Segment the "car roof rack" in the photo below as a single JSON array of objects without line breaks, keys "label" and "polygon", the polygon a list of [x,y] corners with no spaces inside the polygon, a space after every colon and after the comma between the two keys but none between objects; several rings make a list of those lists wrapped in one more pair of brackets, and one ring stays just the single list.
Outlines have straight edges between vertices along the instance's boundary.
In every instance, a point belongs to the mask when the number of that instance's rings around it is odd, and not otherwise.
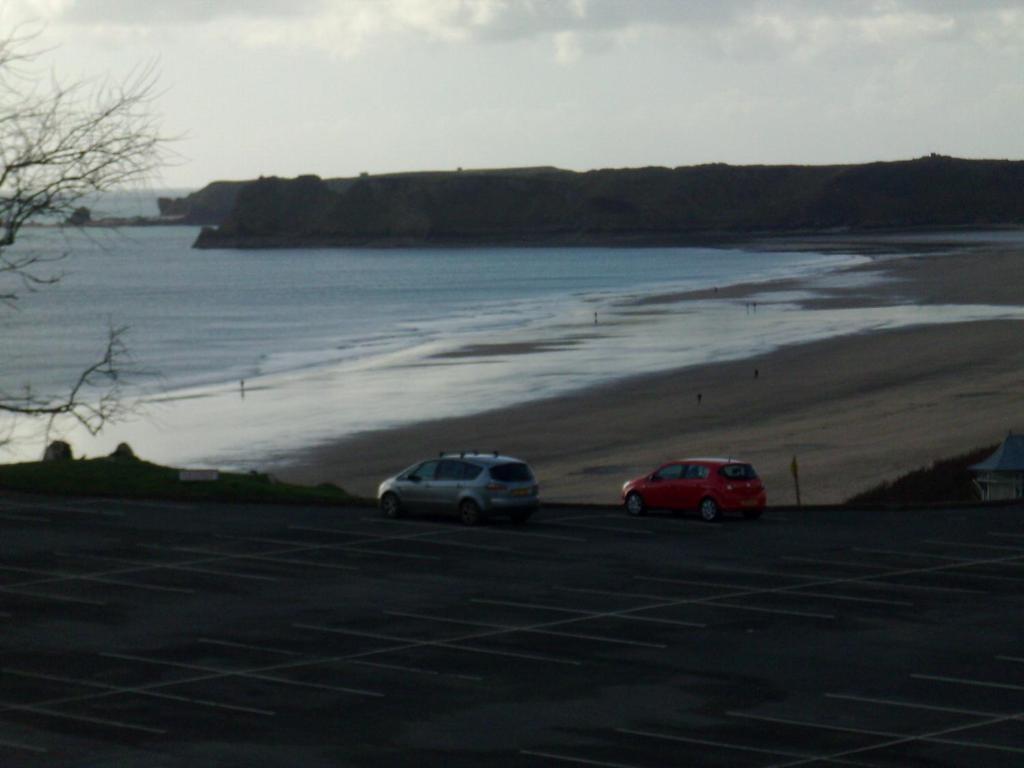
[{"label": "car roof rack", "polygon": [[468,455],[482,456],[483,455],[490,455],[496,458],[501,454],[498,450],[481,451],[477,449],[472,450],[450,451],[445,451],[443,450],[439,452],[439,458],[443,458],[446,456],[457,456],[460,458],[464,458]]}]

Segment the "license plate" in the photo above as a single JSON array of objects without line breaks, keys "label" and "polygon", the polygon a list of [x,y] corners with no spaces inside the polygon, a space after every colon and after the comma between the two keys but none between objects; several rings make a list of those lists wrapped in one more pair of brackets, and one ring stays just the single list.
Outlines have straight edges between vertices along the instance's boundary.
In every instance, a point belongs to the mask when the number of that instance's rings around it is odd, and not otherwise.
[{"label": "license plate", "polygon": [[530,494],[530,488],[518,488],[512,490],[511,495],[516,496],[526,496]]},{"label": "license plate", "polygon": [[754,506],[758,503],[756,499],[745,499],[740,502],[744,506]]}]

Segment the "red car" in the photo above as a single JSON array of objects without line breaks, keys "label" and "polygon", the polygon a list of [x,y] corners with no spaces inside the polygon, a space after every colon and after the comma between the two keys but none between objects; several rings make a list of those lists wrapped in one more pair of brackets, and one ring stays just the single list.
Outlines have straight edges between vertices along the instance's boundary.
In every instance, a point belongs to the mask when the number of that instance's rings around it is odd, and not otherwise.
[{"label": "red car", "polygon": [[715,521],[726,511],[740,511],[748,520],[760,517],[766,504],[766,494],[764,486],[751,464],[731,459],[711,458],[695,458],[668,462],[651,473],[624,483],[622,490],[622,499],[628,514],[635,516],[644,515],[648,509],[697,510],[705,521]]}]

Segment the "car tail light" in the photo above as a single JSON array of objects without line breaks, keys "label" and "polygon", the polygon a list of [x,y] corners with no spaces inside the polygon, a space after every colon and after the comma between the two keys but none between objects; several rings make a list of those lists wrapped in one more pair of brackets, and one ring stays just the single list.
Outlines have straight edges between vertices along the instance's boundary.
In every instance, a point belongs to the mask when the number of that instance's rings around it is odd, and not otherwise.
[{"label": "car tail light", "polygon": [[492,482],[486,486],[486,490],[491,491],[505,491],[508,489],[506,485],[499,483]]}]

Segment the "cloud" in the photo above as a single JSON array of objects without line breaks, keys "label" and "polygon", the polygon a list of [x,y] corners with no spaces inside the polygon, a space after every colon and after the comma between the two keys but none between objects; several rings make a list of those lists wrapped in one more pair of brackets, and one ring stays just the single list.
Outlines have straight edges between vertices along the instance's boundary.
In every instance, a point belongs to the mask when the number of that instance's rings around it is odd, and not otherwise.
[{"label": "cloud", "polygon": [[853,46],[877,48],[954,40],[1018,51],[1024,49],[1024,15],[1019,0],[597,0],[161,0],[4,0],[4,5],[25,17],[48,23],[84,27],[99,33],[128,28],[144,32],[157,27],[210,27],[249,46],[312,47],[349,56],[363,49],[374,36],[404,34],[448,44],[506,42],[534,39],[547,40],[557,61],[570,63],[646,33],[674,34],[718,47],[718,54],[739,57],[788,57],[804,60]]},{"label": "cloud", "polygon": [[[71,24],[93,24],[123,26],[177,25],[195,24],[226,18],[259,18],[315,16],[325,4],[319,0],[209,0],[171,0],[163,2],[152,2],[148,0],[42,0],[42,4],[58,7],[58,21]],[[29,0],[37,4],[41,0]]]}]

